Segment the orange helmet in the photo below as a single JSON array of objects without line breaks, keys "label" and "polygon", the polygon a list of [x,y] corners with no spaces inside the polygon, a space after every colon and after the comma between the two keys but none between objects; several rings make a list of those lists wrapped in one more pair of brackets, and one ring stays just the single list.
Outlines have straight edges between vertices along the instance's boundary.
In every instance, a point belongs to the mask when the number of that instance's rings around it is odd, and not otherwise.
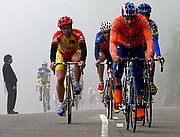
[{"label": "orange helmet", "polygon": [[67,16],[65,16],[61,17],[58,21],[58,27],[61,27],[65,25],[69,25],[68,24],[72,25],[72,19],[71,18]]}]

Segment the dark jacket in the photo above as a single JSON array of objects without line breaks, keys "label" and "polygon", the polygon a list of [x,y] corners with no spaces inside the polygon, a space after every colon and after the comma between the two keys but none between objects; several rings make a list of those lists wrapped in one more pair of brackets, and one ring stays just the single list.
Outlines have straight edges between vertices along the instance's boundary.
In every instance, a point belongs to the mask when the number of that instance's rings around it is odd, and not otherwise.
[{"label": "dark jacket", "polygon": [[5,83],[13,86],[16,86],[17,80],[17,78],[10,64],[5,63],[3,66],[2,72],[3,70],[3,75]]}]

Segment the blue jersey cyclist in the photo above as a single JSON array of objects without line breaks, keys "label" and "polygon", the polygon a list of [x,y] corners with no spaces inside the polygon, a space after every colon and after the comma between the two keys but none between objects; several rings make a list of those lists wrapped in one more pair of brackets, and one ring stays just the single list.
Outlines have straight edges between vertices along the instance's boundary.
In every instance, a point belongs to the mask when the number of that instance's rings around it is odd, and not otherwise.
[{"label": "blue jersey cyclist", "polygon": [[[138,13],[139,13],[145,16],[149,22],[152,33],[154,46],[154,51],[158,60],[160,61],[161,55],[160,48],[158,40],[159,40],[159,34],[157,25],[151,18],[150,20],[150,16],[152,9],[150,5],[146,3],[141,3],[138,7]],[[150,77],[151,91],[154,96],[157,92],[157,89],[154,83],[153,76],[154,78],[155,65],[155,63],[152,68],[152,70],[150,74]]]},{"label": "blue jersey cyclist", "polygon": [[39,95],[39,100],[42,101],[42,86],[45,85],[46,89],[47,103],[48,103],[47,107],[49,111],[50,109],[50,96],[49,92],[50,88],[50,83],[51,73],[50,69],[47,68],[47,62],[45,61],[42,62],[42,67],[38,68],[37,72],[38,84],[40,96]]},{"label": "blue jersey cyclist", "polygon": [[100,25],[100,30],[96,35],[95,42],[95,46],[94,53],[96,61],[96,67],[97,65],[99,80],[98,91],[101,95],[104,91],[104,83],[103,79],[104,69],[104,65],[102,64],[98,65],[99,63],[104,61],[106,58],[108,62],[112,62],[112,60],[109,50],[110,31],[112,26],[111,22],[107,21],[103,21]]}]

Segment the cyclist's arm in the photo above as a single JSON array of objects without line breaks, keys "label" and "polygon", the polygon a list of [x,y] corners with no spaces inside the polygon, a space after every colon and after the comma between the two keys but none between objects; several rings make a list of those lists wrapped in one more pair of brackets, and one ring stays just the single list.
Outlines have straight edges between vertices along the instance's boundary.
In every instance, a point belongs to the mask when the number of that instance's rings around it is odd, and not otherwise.
[{"label": "cyclist's arm", "polygon": [[87,55],[87,50],[86,43],[84,42],[83,42],[79,43],[79,44],[81,51],[81,61],[84,61],[85,63]]},{"label": "cyclist's arm", "polygon": [[148,24],[143,24],[143,32],[147,45],[147,52],[149,56],[153,57],[154,53],[153,44],[153,39],[151,30],[149,24],[147,23]]},{"label": "cyclist's arm", "polygon": [[51,62],[55,62],[56,58],[56,53],[58,48],[58,44],[51,44],[50,57]]},{"label": "cyclist's arm", "polygon": [[153,35],[154,46],[154,50],[156,54],[156,56],[161,56],[159,43],[158,40],[158,36],[157,35]]},{"label": "cyclist's arm", "polygon": [[110,42],[109,51],[110,53],[112,58],[118,56],[117,53],[117,47],[116,47],[118,40],[118,32],[117,28],[116,23],[117,22],[113,21],[112,26],[113,26],[110,32]]},{"label": "cyclist's arm", "polygon": [[99,59],[99,55],[100,43],[97,43],[96,41],[95,46],[94,53],[96,61],[97,60]]}]

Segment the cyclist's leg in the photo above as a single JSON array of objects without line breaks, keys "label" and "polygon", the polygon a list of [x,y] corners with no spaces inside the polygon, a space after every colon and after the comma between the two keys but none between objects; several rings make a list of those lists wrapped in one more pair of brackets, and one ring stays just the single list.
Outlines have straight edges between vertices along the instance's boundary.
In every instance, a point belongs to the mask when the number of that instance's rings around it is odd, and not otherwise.
[{"label": "cyclist's leg", "polygon": [[[121,78],[123,74],[123,62],[119,63],[118,67],[117,64],[114,64],[113,66],[115,81],[116,87],[115,85],[114,96],[114,110],[115,112],[119,112],[120,111],[119,109],[119,105],[122,101],[122,97],[121,82]],[[119,55],[122,59],[123,58],[127,56],[127,53],[126,53],[124,45],[118,43],[117,46],[117,51],[118,57]]]},{"label": "cyclist's leg", "polygon": [[155,95],[157,93],[157,89],[154,83],[154,79],[155,65],[155,61],[153,65],[151,65],[150,76],[150,86],[152,95]]},{"label": "cyclist's leg", "polygon": [[50,95],[49,90],[50,92],[49,87],[46,87],[46,96],[47,100],[48,110],[50,110]]},{"label": "cyclist's leg", "polygon": [[39,95],[39,101],[42,101],[42,81],[38,81],[38,85]]},{"label": "cyclist's leg", "polygon": [[[64,65],[58,65],[56,68],[56,72],[57,80],[56,89],[58,94],[59,102],[60,102],[59,105],[57,112],[59,115],[63,115],[64,113],[64,104],[63,106],[64,94],[65,90],[64,85],[65,74]],[[60,52],[58,52],[58,57],[56,62],[63,62],[64,60],[64,59]]]},{"label": "cyclist's leg", "polygon": [[[100,94],[104,93],[104,81],[103,77],[104,73],[104,64],[100,64],[97,68],[98,69],[99,83],[98,88],[97,89]],[[99,58],[100,62],[104,62],[104,61],[106,58],[106,56],[104,52],[102,51],[100,51],[99,54]]]},{"label": "cyclist's leg", "polygon": [[[134,68],[134,73],[136,81],[135,80],[136,84],[138,97],[138,106],[139,108],[137,110],[137,117],[144,117],[144,112],[142,108],[142,98],[144,86],[143,81],[143,74],[144,62],[142,61],[137,61],[136,63],[135,61]],[[143,46],[141,45],[139,46],[134,49],[131,50],[133,50],[132,55],[134,57],[143,58],[145,57],[144,50]]]},{"label": "cyclist's leg", "polygon": [[[80,94],[81,90],[81,87],[79,83],[81,74],[80,68],[76,63],[74,66],[75,81],[74,86],[74,90],[76,94]],[[81,52],[82,51],[78,50],[71,56],[71,61],[74,62],[79,62],[81,58]]]}]

